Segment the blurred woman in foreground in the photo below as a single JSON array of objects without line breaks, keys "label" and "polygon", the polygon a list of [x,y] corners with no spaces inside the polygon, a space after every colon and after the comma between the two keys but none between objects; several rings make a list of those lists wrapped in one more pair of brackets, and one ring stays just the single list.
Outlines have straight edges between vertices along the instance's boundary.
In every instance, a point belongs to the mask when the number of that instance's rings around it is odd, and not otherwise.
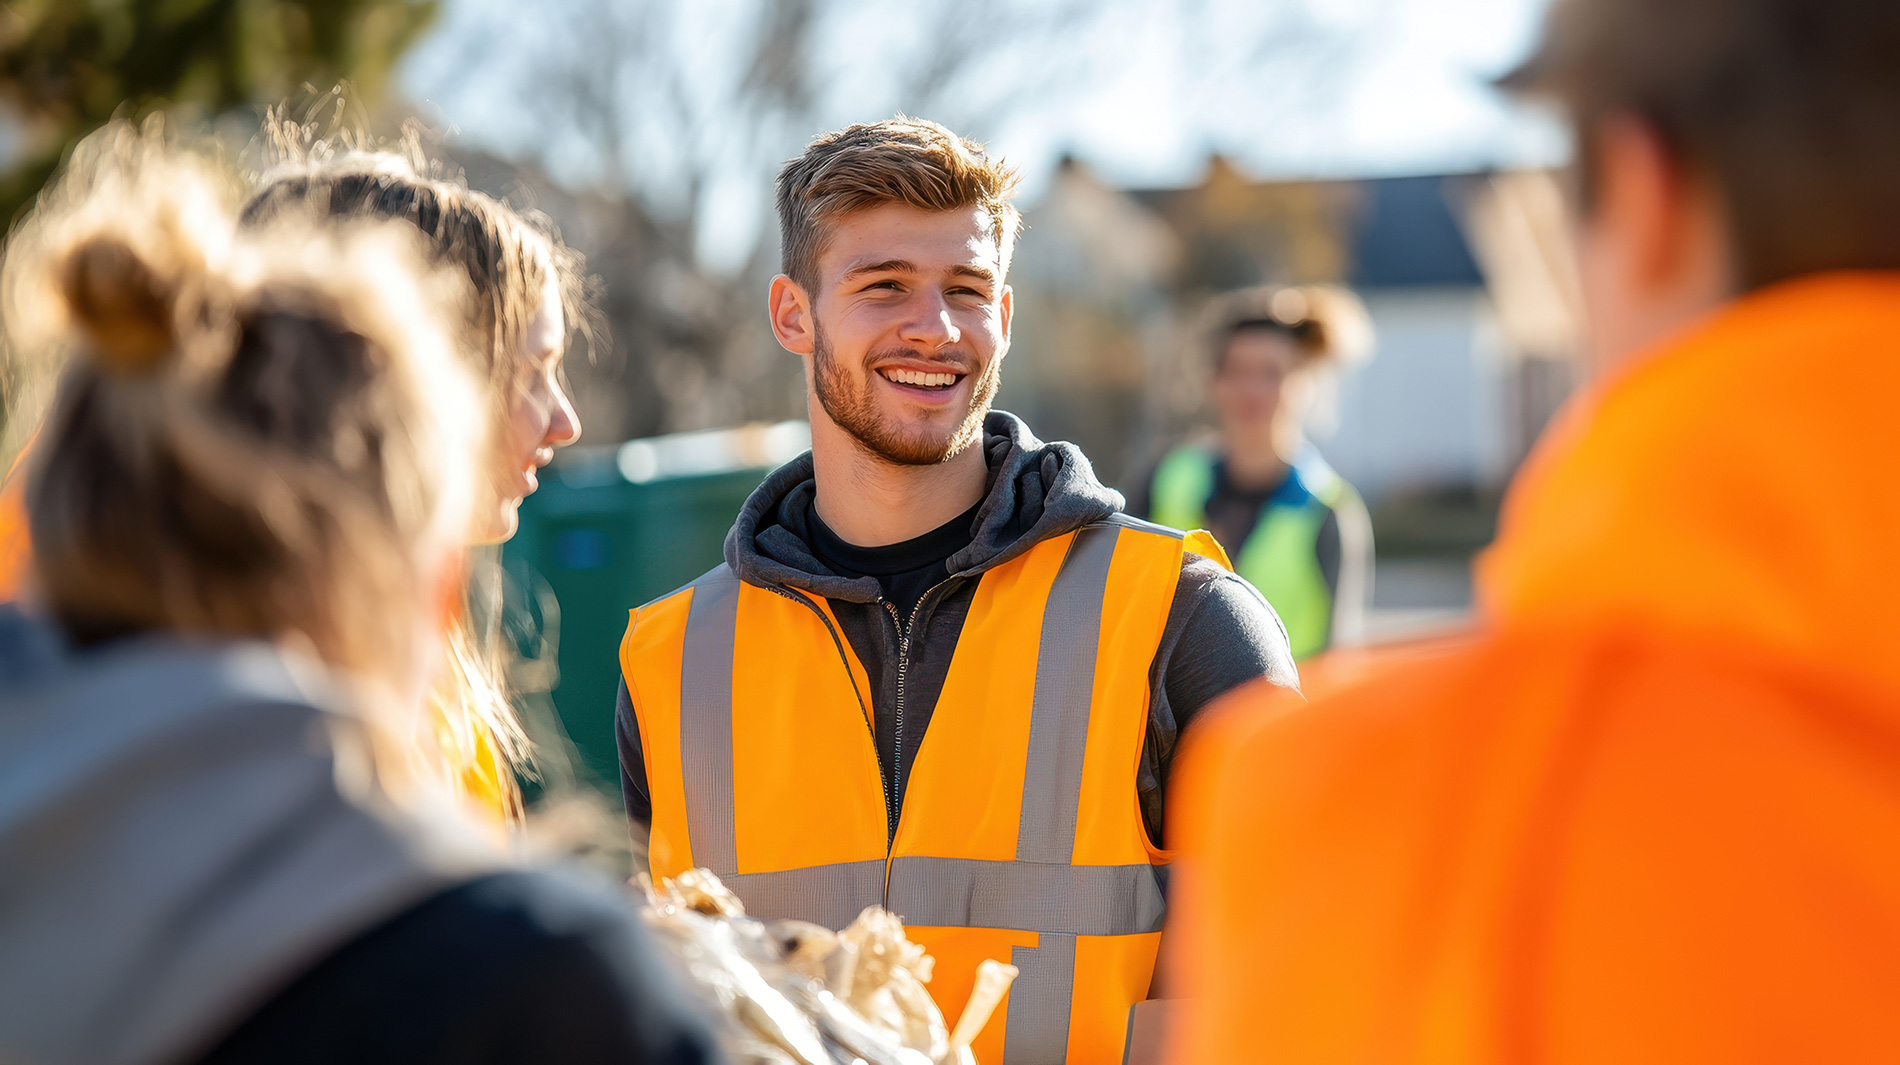
[{"label": "blurred woman in foreground", "polygon": [[1255,289],[1230,297],[1216,333],[1213,396],[1219,434],[1214,446],[1184,445],[1169,452],[1130,509],[1164,525],[1210,531],[1231,555],[1237,570],[1265,596],[1285,625],[1295,658],[1306,658],[1334,645],[1358,642],[1370,596],[1372,543],[1371,524],[1357,492],[1328,465],[1305,435],[1306,421],[1324,374],[1363,354],[1371,336],[1362,305],[1350,293],[1324,286]]},{"label": "blurred woman in foreground", "polygon": [[[314,136],[310,128],[274,115],[259,141],[276,160],[259,180],[241,214],[241,225],[252,227],[287,220],[317,228],[366,220],[398,220],[413,227],[430,262],[465,276],[472,290],[454,348],[479,382],[489,439],[472,543],[496,544],[514,534],[520,501],[538,488],[538,472],[559,448],[577,441],[582,427],[563,386],[562,366],[570,335],[586,320],[582,260],[547,227],[537,226],[505,204],[451,180],[423,175],[428,167],[412,144],[405,152],[352,150]],[[523,814],[516,772],[530,761],[530,746],[502,680],[504,653],[499,644],[499,583],[493,579],[472,581],[470,595],[480,599],[447,619],[448,668],[432,691],[441,764],[436,767],[471,804],[503,822],[518,822]],[[21,478],[10,475],[0,487],[0,602],[15,598],[31,565]],[[470,563],[481,577],[494,577],[493,566],[479,556]]]},{"label": "blurred woman in foreground", "polygon": [[0,1061],[62,1062],[706,1061],[705,1037],[664,992],[636,921],[610,889],[548,872],[508,871],[433,769],[437,734],[421,708],[441,657],[441,634],[459,599],[466,543],[483,502],[481,393],[452,349],[459,278],[426,268],[407,229],[235,232],[211,180],[120,127],[82,146],[72,175],[15,237],[4,262],[13,358],[59,348],[66,367],[25,473],[36,607],[0,606]]}]

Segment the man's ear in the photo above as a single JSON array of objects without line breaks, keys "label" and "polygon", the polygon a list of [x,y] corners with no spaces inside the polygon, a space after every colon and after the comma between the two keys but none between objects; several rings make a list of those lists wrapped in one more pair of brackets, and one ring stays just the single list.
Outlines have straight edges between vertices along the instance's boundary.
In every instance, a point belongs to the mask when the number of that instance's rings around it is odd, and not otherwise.
[{"label": "man's ear", "polygon": [[780,274],[772,280],[769,293],[769,315],[775,338],[788,351],[802,355],[812,354],[815,347],[815,321],[809,296],[802,287],[786,275]]},{"label": "man's ear", "polygon": [[1006,346],[1010,339],[1013,314],[1013,288],[1004,284],[1000,296],[1001,340]]},{"label": "man's ear", "polygon": [[1632,116],[1610,116],[1594,131],[1597,167],[1598,212],[1627,235],[1632,279],[1645,286],[1665,287],[1675,282],[1692,256],[1707,205],[1702,202],[1705,191],[1671,151],[1661,134],[1650,123]]}]

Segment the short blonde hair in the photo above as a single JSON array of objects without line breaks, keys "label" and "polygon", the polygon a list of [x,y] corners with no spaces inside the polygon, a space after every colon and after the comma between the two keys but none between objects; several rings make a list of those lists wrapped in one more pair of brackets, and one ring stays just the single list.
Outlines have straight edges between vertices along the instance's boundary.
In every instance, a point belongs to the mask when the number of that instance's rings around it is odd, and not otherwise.
[{"label": "short blonde hair", "polygon": [[886,121],[855,125],[819,136],[782,168],[777,180],[777,210],[780,222],[782,271],[810,294],[819,286],[818,261],[827,243],[827,227],[846,215],[892,202],[932,211],[979,207],[990,216],[1001,269],[1005,274],[1022,219],[1010,200],[1019,185],[1019,174],[1001,160],[987,155],[983,145],[960,137],[939,123],[900,115]]}]

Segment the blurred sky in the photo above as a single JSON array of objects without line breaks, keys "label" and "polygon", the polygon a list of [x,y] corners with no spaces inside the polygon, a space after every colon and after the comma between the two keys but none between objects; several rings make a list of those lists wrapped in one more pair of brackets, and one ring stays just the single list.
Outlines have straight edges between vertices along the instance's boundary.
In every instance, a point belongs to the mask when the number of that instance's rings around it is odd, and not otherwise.
[{"label": "blurred sky", "polygon": [[[998,148],[1025,171],[1024,201],[1034,203],[1061,156],[1073,153],[1118,185],[1187,185],[1200,175],[1211,150],[1229,155],[1258,176],[1362,176],[1427,173],[1559,162],[1566,149],[1553,122],[1501,98],[1484,83],[1522,57],[1533,42],[1545,0],[1092,0],[1017,0],[989,5],[984,26],[959,27],[956,0],[811,0],[818,15],[806,49],[811,91],[790,123],[811,128],[737,127],[721,138],[722,114],[738,104],[761,21],[756,0],[449,0],[437,26],[405,61],[400,84],[432,117],[481,147],[539,161],[561,180],[584,184],[607,175],[597,136],[563,118],[574,82],[620,37],[646,42],[610,80],[626,106],[626,141],[617,175],[661,207],[691,179],[711,208],[698,213],[705,258],[737,264],[767,218],[770,170],[818,129],[883,117],[915,95],[913,74],[943,52],[942,40],[968,29],[957,74],[918,108]],[[657,67],[679,67],[663,88]]]}]

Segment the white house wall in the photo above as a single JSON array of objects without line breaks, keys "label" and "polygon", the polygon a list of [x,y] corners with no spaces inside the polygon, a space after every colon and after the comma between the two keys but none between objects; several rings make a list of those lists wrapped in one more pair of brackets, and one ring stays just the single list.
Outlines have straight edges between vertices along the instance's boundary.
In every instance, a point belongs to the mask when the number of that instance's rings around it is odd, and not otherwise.
[{"label": "white house wall", "polygon": [[1374,359],[1352,370],[1338,386],[1336,424],[1330,433],[1315,432],[1321,451],[1341,473],[1371,499],[1410,489],[1499,483],[1507,473],[1502,343],[1490,302],[1481,288],[1370,289],[1361,292],[1378,334]]}]

